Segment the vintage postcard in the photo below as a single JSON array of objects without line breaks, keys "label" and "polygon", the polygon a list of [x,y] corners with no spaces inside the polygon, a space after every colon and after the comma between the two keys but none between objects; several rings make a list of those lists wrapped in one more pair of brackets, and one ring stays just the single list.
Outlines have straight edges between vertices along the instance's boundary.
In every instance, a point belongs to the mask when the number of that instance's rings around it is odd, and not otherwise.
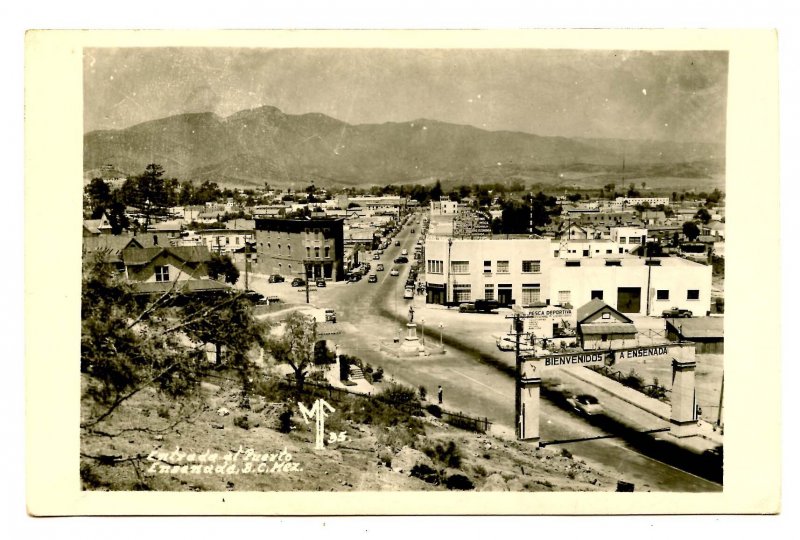
[{"label": "vintage postcard", "polygon": [[[772,230],[778,221],[777,40],[769,31],[599,31],[248,31],[180,32],[30,31],[26,41],[26,261],[28,508],[33,515],[112,514],[567,514],[774,513],[780,509],[778,238],[755,231]],[[754,443],[762,460],[748,461]]]}]

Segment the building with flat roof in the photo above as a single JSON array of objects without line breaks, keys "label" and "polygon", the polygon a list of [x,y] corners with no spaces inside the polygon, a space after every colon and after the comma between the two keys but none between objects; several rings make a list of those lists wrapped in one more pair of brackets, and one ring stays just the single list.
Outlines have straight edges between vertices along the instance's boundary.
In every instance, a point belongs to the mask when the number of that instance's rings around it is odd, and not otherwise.
[{"label": "building with flat roof", "polygon": [[257,260],[254,265],[254,271],[258,273],[300,277],[306,275],[310,278],[338,281],[344,279],[344,236],[343,229],[344,219],[340,218],[288,219],[276,218],[255,218],[255,237]]},{"label": "building with flat roof", "polygon": [[703,313],[711,307],[711,267],[680,258],[667,257],[647,259],[615,254],[595,257],[561,259],[555,255],[552,239],[461,239],[429,237],[425,244],[425,263],[428,303],[455,304],[481,299],[496,300],[502,305],[581,305],[598,298],[621,313],[647,315],[656,314],[673,307],[689,309],[696,313]]}]

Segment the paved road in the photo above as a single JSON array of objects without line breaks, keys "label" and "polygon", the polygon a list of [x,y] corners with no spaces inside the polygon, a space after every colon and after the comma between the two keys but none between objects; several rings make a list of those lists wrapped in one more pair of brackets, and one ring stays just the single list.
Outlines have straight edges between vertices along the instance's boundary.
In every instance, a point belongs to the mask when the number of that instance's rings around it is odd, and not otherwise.
[{"label": "paved road", "polygon": [[[419,222],[405,227],[397,236],[402,245],[388,249],[381,258],[386,270],[378,273],[379,282],[336,283],[312,293],[311,302],[318,307],[334,307],[337,312],[341,334],[334,337],[343,352],[354,354],[375,365],[381,365],[389,374],[416,387],[425,386],[432,397],[439,383],[444,386],[445,408],[488,419],[505,431],[513,433],[514,417],[514,381],[507,368],[513,365],[513,354],[501,352],[482,340],[471,339],[457,328],[447,328],[443,339],[457,339],[458,348],[446,346],[446,355],[423,358],[394,358],[379,352],[379,342],[391,342],[393,337],[403,332],[403,324],[396,319],[396,315],[406,316],[410,302],[401,297],[410,264],[393,264],[393,260],[403,247],[413,254],[413,246],[419,233]],[[721,491],[721,486],[646,456],[618,438],[591,439],[608,435],[606,431],[558,407],[546,399],[541,399],[541,439],[548,442],[589,439],[585,441],[564,443],[557,446],[567,448],[576,456],[620,478],[635,484],[637,491]],[[662,428],[666,423],[628,406],[631,424],[642,429]],[[439,328],[425,329],[427,340],[439,341]],[[391,277],[388,271],[393,267],[400,268],[400,277]],[[418,231],[412,235],[409,231],[412,226]],[[376,261],[371,261],[374,270]]]}]

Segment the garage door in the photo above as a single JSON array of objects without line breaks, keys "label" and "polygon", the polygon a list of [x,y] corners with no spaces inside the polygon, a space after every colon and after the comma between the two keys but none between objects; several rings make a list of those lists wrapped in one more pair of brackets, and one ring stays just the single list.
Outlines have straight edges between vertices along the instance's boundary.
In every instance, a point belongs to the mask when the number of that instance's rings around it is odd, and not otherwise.
[{"label": "garage door", "polygon": [[641,310],[641,288],[637,287],[618,287],[617,310],[623,313],[639,313]]}]

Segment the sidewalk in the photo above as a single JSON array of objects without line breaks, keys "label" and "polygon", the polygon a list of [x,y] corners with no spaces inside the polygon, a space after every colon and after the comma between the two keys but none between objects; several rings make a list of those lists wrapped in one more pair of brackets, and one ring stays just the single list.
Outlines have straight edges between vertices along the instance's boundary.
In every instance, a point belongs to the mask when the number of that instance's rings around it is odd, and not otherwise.
[{"label": "sidewalk", "polygon": [[[614,395],[618,398],[665,421],[669,422],[671,414],[671,408],[670,404],[657,400],[639,392],[601,374],[584,367],[579,367],[575,369],[565,369],[561,372],[566,374]],[[697,436],[685,439],[674,439],[676,443],[691,447],[704,449],[709,445],[701,444],[691,440],[699,437],[715,444],[723,444],[723,433],[713,425],[701,419],[698,423]]]}]

